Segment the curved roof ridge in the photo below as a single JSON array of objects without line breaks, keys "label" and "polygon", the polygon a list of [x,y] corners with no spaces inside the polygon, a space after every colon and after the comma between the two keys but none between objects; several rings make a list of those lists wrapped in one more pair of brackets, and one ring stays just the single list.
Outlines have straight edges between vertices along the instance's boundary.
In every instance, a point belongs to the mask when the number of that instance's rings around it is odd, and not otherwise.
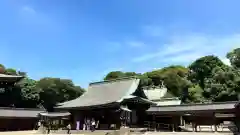
[{"label": "curved roof ridge", "polygon": [[[122,78],[113,81],[94,83],[97,85],[89,85],[88,89],[84,94],[77,98],[73,100],[67,101],[63,103],[57,104],[61,106],[55,107],[58,108],[73,108],[84,107],[88,107],[93,106],[91,107],[102,105],[106,105],[114,103],[120,104],[119,103],[120,100],[127,95],[129,95],[136,91],[136,90],[138,87],[140,79],[126,78]],[[112,82],[114,83],[109,83]]]},{"label": "curved roof ridge", "polygon": [[90,83],[89,86],[94,85],[100,84],[107,83],[115,82],[125,80],[137,79],[137,77],[135,76],[131,76],[129,77],[125,77],[119,78],[108,80],[101,81],[95,82]]}]

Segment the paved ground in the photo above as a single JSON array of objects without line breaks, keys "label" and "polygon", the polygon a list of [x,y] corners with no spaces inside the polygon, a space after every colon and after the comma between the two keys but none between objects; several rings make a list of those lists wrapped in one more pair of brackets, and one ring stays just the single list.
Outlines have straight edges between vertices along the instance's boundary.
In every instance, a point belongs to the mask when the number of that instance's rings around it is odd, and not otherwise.
[{"label": "paved ground", "polygon": [[221,133],[207,132],[156,132],[158,133],[154,132],[148,132],[143,135],[233,135],[233,133]]},{"label": "paved ground", "polygon": [[35,132],[37,131],[13,131],[11,132],[0,132],[0,135],[28,135],[37,134]]},{"label": "paved ground", "polygon": [[[148,132],[143,134],[144,135],[234,135],[231,133],[214,133],[208,132],[209,133],[204,132],[206,133],[197,132],[193,133],[195,132]],[[12,132],[0,132],[0,135],[37,135],[36,131],[14,131]],[[77,134],[80,135],[85,135],[83,134]],[[134,133],[131,134],[134,135]],[[59,133],[58,135],[60,135]]]}]

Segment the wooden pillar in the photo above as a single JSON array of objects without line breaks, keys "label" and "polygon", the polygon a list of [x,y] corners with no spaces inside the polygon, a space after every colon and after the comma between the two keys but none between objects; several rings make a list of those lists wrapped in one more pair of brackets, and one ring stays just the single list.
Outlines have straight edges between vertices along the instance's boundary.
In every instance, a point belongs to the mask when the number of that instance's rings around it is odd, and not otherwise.
[{"label": "wooden pillar", "polygon": [[[186,122],[184,118],[183,120],[183,124],[184,128],[186,126]],[[182,116],[182,118],[183,118],[183,117]]]},{"label": "wooden pillar", "polygon": [[217,129],[217,116],[216,118],[215,114],[213,114],[214,124],[214,132],[218,132]]},{"label": "wooden pillar", "polygon": [[155,132],[156,130],[156,116],[157,115],[153,114],[153,126]]},{"label": "wooden pillar", "polygon": [[177,128],[179,124],[179,120],[181,123],[180,119],[181,121],[181,117],[179,116],[173,116],[172,119],[172,130],[173,132],[177,131]]},{"label": "wooden pillar", "polygon": [[172,132],[175,132],[175,124],[172,124]]},{"label": "wooden pillar", "polygon": [[193,120],[191,124],[192,124],[192,131],[195,132],[194,124]]},{"label": "wooden pillar", "polygon": [[197,120],[198,120],[195,116],[191,116],[192,118],[192,126],[193,132],[197,132]]},{"label": "wooden pillar", "polygon": [[[235,107],[235,121],[234,119],[235,123],[237,129],[237,133],[240,133],[240,102],[238,102]],[[240,98],[240,95],[239,96]]]},{"label": "wooden pillar", "polygon": [[181,126],[185,126],[185,121],[183,117],[184,116],[180,116],[180,124]]}]

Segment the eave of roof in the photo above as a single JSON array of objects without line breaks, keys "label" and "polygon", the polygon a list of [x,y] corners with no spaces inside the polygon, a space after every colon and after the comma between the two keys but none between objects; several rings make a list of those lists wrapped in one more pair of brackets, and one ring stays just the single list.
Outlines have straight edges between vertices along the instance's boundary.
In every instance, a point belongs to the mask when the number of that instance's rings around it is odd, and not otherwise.
[{"label": "eave of roof", "polygon": [[12,75],[0,74],[0,81],[6,81],[10,82],[8,81],[13,82],[17,82],[24,78],[24,76]]},{"label": "eave of roof", "polygon": [[177,99],[171,99],[167,100],[163,100],[155,101],[157,104],[157,106],[164,106],[177,105],[181,105],[181,100]]},{"label": "eave of roof", "polygon": [[38,114],[41,116],[54,117],[65,117],[71,115],[71,113],[67,112],[42,112]]},{"label": "eave of roof", "polygon": [[22,108],[13,108],[1,107],[0,110],[0,117],[16,118],[37,118],[39,113],[42,112],[46,111],[43,109],[38,109]]},{"label": "eave of roof", "polygon": [[195,104],[187,104],[177,105],[161,106],[153,106],[148,109],[147,112],[160,112],[158,113],[165,112],[181,112],[198,111],[202,111],[209,110],[207,111],[222,110],[229,110],[234,109],[237,102],[238,101],[234,101],[232,102],[221,102],[211,103]]}]

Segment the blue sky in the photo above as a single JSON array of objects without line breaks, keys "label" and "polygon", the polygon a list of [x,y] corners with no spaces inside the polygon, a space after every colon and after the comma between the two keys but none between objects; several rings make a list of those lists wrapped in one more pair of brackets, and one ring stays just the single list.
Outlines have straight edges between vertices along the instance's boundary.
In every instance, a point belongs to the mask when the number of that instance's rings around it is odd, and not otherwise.
[{"label": "blue sky", "polygon": [[8,67],[12,67],[27,72],[30,77],[37,79],[47,76],[67,78],[71,79],[77,84],[86,88],[89,82],[101,80],[109,71],[116,70],[142,72],[148,71],[173,64],[180,64],[187,65],[197,58],[205,55],[212,54],[219,56],[224,62],[228,63],[225,57],[226,52],[240,46],[240,14],[240,0],[150,0],[106,0],[102,1],[98,0],[0,0],[0,14],[1,18],[0,25],[0,62]]}]

